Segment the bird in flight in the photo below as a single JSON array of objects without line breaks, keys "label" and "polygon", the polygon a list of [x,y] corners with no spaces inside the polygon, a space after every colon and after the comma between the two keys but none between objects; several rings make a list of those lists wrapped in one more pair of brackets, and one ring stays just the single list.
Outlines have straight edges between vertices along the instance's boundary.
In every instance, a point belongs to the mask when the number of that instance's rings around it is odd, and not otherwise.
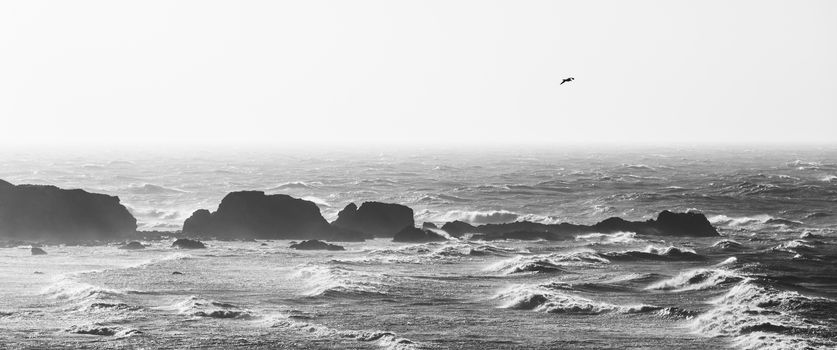
[{"label": "bird in flight", "polygon": [[563,79],[561,83],[558,85],[563,85],[565,83],[573,81],[575,79],[572,77],[567,78]]}]

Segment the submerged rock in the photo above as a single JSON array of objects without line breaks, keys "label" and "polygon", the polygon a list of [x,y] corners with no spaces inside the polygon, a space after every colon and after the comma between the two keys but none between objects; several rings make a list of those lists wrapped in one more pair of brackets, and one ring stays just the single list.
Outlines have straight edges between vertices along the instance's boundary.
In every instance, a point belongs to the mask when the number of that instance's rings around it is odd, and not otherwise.
[{"label": "submerged rock", "polygon": [[36,247],[32,247],[31,250],[31,255],[47,255],[47,251],[46,253],[43,249]]},{"label": "submerged rock", "polygon": [[207,235],[225,238],[295,239],[293,238],[310,239],[315,238],[348,241],[362,241],[365,237],[359,233],[333,227],[323,218],[317,205],[312,202],[281,194],[267,195],[260,191],[242,191],[229,193],[221,202],[215,213],[204,209],[197,210],[184,222],[183,232],[188,234]]},{"label": "submerged rock", "polygon": [[318,250],[341,251],[346,249],[341,246],[327,243],[322,241],[316,240],[308,240],[304,241],[290,245],[290,248],[300,250]]},{"label": "submerged rock", "polygon": [[78,240],[89,240],[117,238],[135,232],[137,227],[136,220],[120,202],[118,197],[87,192],[79,189],[68,190],[46,185],[14,185],[0,179],[0,236],[7,238],[32,239],[45,239],[63,242]]},{"label": "submerged rock", "polygon": [[182,238],[178,239],[172,243],[172,247],[175,247],[181,249],[204,249],[206,248],[205,244],[200,241]]},{"label": "submerged rock", "polygon": [[131,250],[145,249],[145,247],[142,243],[134,241],[119,247],[118,249]]},{"label": "submerged rock", "polygon": [[375,202],[364,202],[359,208],[353,203],[351,203],[338,213],[338,217],[335,221],[331,223],[332,226],[354,231],[360,232],[371,235],[375,237],[392,237],[403,228],[408,226],[411,227],[415,226],[414,213],[411,208],[398,204]]},{"label": "submerged rock", "polygon": [[436,233],[429,230],[425,230],[411,226],[407,226],[394,235],[393,240],[395,242],[421,242],[444,241],[448,239]]}]

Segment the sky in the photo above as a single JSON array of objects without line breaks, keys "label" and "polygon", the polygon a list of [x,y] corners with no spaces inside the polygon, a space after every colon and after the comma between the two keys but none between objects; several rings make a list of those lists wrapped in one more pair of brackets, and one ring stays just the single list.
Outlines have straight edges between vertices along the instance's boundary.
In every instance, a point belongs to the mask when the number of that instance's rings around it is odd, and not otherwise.
[{"label": "sky", "polygon": [[[835,143],[837,136],[837,1],[486,1],[168,1],[26,1],[0,2],[0,144],[7,148],[36,146],[59,148],[71,145],[280,145],[284,144],[371,145],[521,144],[752,143]],[[567,76],[577,80],[560,85]]]}]

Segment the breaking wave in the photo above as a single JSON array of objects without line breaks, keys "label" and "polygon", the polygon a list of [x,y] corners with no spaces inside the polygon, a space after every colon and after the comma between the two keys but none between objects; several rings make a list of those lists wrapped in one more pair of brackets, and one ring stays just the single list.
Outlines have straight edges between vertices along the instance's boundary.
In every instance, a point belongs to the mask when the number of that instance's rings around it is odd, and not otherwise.
[{"label": "breaking wave", "polygon": [[736,346],[745,349],[827,349],[837,346],[834,318],[829,316],[837,311],[837,302],[830,299],[806,296],[793,291],[785,291],[762,285],[749,277],[732,288],[726,294],[711,302],[714,307],[696,318],[691,326],[697,331],[708,336],[731,336]]},{"label": "breaking wave", "polygon": [[630,250],[632,251],[613,252],[603,253],[602,255],[609,260],[626,261],[653,260],[693,261],[698,260],[703,260],[706,258],[696,253],[693,249],[681,248],[672,246],[664,247],[658,247],[650,245],[641,251]]},{"label": "breaking wave", "polygon": [[606,264],[610,261],[593,252],[587,251],[579,251],[581,252],[563,253],[556,253],[540,255],[519,256],[495,263],[486,268],[487,271],[493,271],[508,275],[520,273],[555,273],[566,272],[561,267],[576,265]]},{"label": "breaking wave", "polygon": [[298,332],[310,337],[332,339],[348,339],[366,343],[372,343],[382,348],[392,350],[406,350],[419,348],[419,344],[405,338],[397,336],[395,333],[384,331],[356,330],[340,330],[332,328],[319,324],[295,320],[292,316],[281,314],[270,315],[266,322],[273,328],[279,328]]},{"label": "breaking wave", "polygon": [[302,293],[302,295],[314,297],[315,296],[331,296],[364,295],[374,294],[385,295],[394,279],[385,275],[372,274],[355,271],[344,266],[330,265],[305,264],[300,266],[293,276],[298,279],[302,280],[307,287]]},{"label": "breaking wave", "polygon": [[661,307],[640,304],[632,305],[618,305],[602,302],[594,301],[577,295],[567,294],[557,290],[563,288],[550,284],[544,285],[514,285],[498,293],[494,298],[502,302],[501,308],[528,310],[551,313],[586,314],[620,313],[625,314],[650,312],[661,310]]},{"label": "breaking wave", "polygon": [[594,233],[576,236],[576,241],[583,241],[595,244],[624,244],[641,242],[642,240],[635,238],[636,233],[632,232],[617,232],[612,234]]},{"label": "breaking wave", "polygon": [[158,309],[177,312],[177,313],[201,317],[217,318],[224,319],[250,319],[254,317],[252,313],[246,310],[242,310],[234,304],[205,299],[197,296],[193,295],[171,305],[160,307]]},{"label": "breaking wave", "polygon": [[700,290],[718,287],[724,285],[741,281],[744,278],[733,272],[722,269],[697,269],[682,272],[675,277],[657,282],[650,285],[644,288],[650,290],[667,290],[677,292],[695,290]]}]

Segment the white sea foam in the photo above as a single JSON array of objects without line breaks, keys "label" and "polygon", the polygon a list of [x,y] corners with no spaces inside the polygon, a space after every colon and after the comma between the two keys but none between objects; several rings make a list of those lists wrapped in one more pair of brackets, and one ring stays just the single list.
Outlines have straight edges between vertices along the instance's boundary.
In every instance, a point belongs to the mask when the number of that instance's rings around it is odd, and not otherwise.
[{"label": "white sea foam", "polygon": [[536,311],[550,313],[593,314],[612,313],[640,313],[660,310],[660,307],[640,304],[632,305],[618,305],[596,301],[575,295],[564,293],[553,288],[549,285],[513,285],[499,292],[493,298],[502,302],[500,307],[504,308]]},{"label": "white sea foam", "polygon": [[677,276],[654,283],[646,287],[647,290],[668,290],[676,292],[714,288],[726,284],[741,281],[742,277],[734,272],[723,269],[695,269],[679,273]]},{"label": "white sea foam", "polygon": [[644,240],[636,239],[636,233],[632,232],[617,232],[612,234],[594,233],[576,236],[576,241],[582,241],[594,243],[599,244],[617,244],[636,243]]},{"label": "white sea foam", "polygon": [[298,332],[308,337],[331,339],[349,339],[361,342],[367,342],[372,343],[384,349],[393,350],[407,350],[420,348],[419,344],[405,338],[397,336],[395,333],[383,331],[357,330],[340,330],[328,327],[324,325],[296,320],[289,316],[284,314],[275,314],[265,318],[265,322],[271,327]]},{"label": "white sea foam", "polygon": [[697,317],[692,324],[693,329],[703,335],[712,336],[730,336],[737,347],[744,349],[833,349],[837,344],[833,339],[820,338],[819,334],[830,334],[834,325],[821,318],[804,317],[804,313],[821,313],[825,314],[833,312],[837,306],[837,302],[829,299],[805,296],[793,291],[784,291],[758,286],[750,279],[745,279],[731,289],[724,295],[712,301],[713,308]]},{"label": "white sea foam", "polygon": [[490,265],[484,270],[491,271],[500,272],[507,275],[511,274],[522,273],[564,272],[563,267],[571,266],[606,264],[610,261],[591,251],[576,251],[568,253],[556,253],[537,255],[523,255],[500,261]]},{"label": "white sea foam", "polygon": [[298,267],[293,277],[300,279],[308,288],[302,292],[302,295],[310,296],[366,294],[386,294],[393,279],[385,275],[372,274],[356,271],[343,266],[311,264],[305,264]]}]

